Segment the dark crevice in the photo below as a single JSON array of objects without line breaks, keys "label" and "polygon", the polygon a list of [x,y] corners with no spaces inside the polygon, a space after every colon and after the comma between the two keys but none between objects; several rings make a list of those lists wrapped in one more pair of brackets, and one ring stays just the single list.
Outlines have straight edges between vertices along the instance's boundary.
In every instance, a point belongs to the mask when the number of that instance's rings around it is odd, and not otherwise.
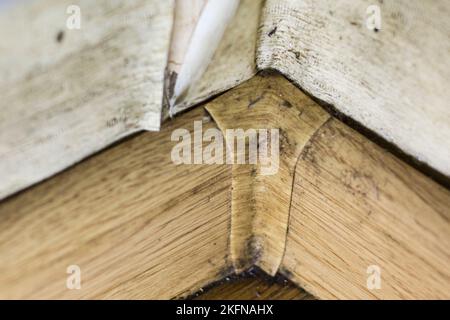
[{"label": "dark crevice", "polygon": [[[229,283],[237,282],[242,280],[249,279],[259,278],[265,283],[270,285],[277,284],[284,286],[290,286],[298,288],[304,290],[297,285],[279,272],[274,276],[270,276],[257,266],[254,266],[245,271],[239,274],[233,273],[220,280],[211,283],[203,287],[198,291],[188,296],[180,299],[190,300],[194,299],[206,293],[212,289],[219,286]],[[312,296],[308,291],[307,293]]]}]

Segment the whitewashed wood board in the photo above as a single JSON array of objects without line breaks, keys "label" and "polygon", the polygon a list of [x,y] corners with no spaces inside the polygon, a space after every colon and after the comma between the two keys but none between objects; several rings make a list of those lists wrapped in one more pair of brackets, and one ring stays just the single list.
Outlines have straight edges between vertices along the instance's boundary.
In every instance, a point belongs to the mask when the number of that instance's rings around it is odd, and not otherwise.
[{"label": "whitewashed wood board", "polygon": [[[450,91],[448,87],[450,83],[450,2],[446,0],[425,1],[421,0],[385,0],[381,1],[365,0],[268,0],[264,7],[257,58],[258,69],[272,68],[278,70],[310,94],[332,105],[338,110],[362,124],[409,154],[444,174],[450,177]],[[370,5],[378,5],[382,25],[378,32],[367,27],[367,19],[375,17]]]},{"label": "whitewashed wood board", "polygon": [[[120,1],[116,0],[46,0],[42,1],[27,1],[6,7],[0,13],[0,168],[0,199],[48,177],[125,136],[142,129],[159,130],[160,121],[164,74],[173,18],[173,1],[141,0]],[[65,24],[73,12],[67,13],[68,5],[77,5],[81,10],[81,28],[70,30]]]}]

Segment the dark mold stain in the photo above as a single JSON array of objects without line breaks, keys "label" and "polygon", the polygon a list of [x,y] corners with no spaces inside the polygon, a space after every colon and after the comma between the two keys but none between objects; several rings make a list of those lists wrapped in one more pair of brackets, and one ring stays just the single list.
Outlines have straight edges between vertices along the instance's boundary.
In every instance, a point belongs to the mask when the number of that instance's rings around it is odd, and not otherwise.
[{"label": "dark mold stain", "polygon": [[[224,269],[225,276],[220,280],[214,282],[202,288],[197,292],[185,298],[187,300],[191,300],[205,293],[214,288],[222,285],[226,283],[232,283],[247,279],[253,279],[258,278],[262,280],[265,284],[272,285],[277,284],[286,287],[290,286],[298,288],[300,290],[305,291],[301,288],[293,282],[294,281],[289,280],[294,278],[293,274],[290,271],[283,268],[273,277],[264,272],[263,270],[256,266],[252,266],[246,271],[240,274],[237,274],[233,271],[229,274],[230,269]],[[256,291],[254,296],[258,297],[260,292]],[[309,293],[308,294],[315,299],[318,299]]]},{"label": "dark mold stain", "polygon": [[263,254],[263,248],[261,244],[261,242],[257,237],[253,236],[249,239],[249,240],[247,244],[247,252],[246,256],[251,258],[252,262],[252,266],[253,265],[260,259]]},{"label": "dark mold stain", "polygon": [[117,122],[119,122],[117,118],[113,117],[115,118],[113,118],[109,120],[107,120],[106,125],[109,128],[113,127],[119,123]]},{"label": "dark mold stain", "polygon": [[286,150],[290,145],[289,136],[288,138],[288,133],[284,130],[280,128],[279,129],[280,148],[280,152],[282,152]]},{"label": "dark mold stain", "polygon": [[289,101],[285,100],[281,103],[281,106],[288,108],[292,108],[293,106]]},{"label": "dark mold stain", "polygon": [[268,34],[269,37],[271,37],[276,33],[277,29],[277,27],[274,27]]},{"label": "dark mold stain", "polygon": [[263,99],[264,95],[263,93],[262,95],[261,95],[254,99],[250,99],[248,106],[248,108],[251,108],[256,104]]},{"label": "dark mold stain", "polygon": [[172,72],[169,77],[168,95],[170,99],[172,97],[174,93],[174,89],[175,85],[178,75],[176,72]]},{"label": "dark mold stain", "polygon": [[281,267],[279,272],[284,275],[287,279],[291,279],[295,277],[294,276],[293,273],[289,270],[285,268]]},{"label": "dark mold stain", "polygon": [[64,39],[64,30],[63,32],[62,30],[58,32],[56,37],[56,41],[59,43],[61,43]]}]

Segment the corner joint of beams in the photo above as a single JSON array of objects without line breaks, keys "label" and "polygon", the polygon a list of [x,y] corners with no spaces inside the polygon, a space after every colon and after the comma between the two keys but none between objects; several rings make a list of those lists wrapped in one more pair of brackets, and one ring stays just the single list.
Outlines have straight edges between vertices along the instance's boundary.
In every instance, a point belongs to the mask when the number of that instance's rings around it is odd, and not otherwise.
[{"label": "corner joint of beams", "polygon": [[[235,148],[235,135],[228,135],[231,128],[235,134],[239,128],[244,134],[245,148],[243,157],[247,160],[242,164],[237,164],[236,159],[239,155],[239,148],[237,149],[232,162],[231,228],[230,235],[230,257],[236,272],[241,273],[254,265],[271,275],[275,275],[282,261],[286,243],[293,179],[297,160],[305,146],[318,129],[330,118],[329,114],[282,76],[272,74],[270,75],[258,75],[234,89],[208,103],[206,109],[222,132],[228,149]],[[267,173],[267,162],[261,163],[261,130],[267,132],[267,142],[268,150],[263,152],[273,161],[269,164],[273,169],[274,153],[278,150],[277,170]],[[248,129],[253,129],[258,132],[257,157],[257,164],[249,164],[250,137]],[[273,129],[278,132],[278,149],[272,139]]]}]

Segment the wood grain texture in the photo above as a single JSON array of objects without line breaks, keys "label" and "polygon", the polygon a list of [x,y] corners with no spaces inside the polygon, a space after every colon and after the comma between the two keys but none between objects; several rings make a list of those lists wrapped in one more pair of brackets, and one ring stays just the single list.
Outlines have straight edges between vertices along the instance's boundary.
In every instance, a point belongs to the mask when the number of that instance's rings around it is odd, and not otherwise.
[{"label": "wood grain texture", "polygon": [[[170,155],[175,142],[171,142],[171,131],[178,127],[193,131],[193,120],[202,120],[204,111],[197,109],[164,126],[160,133],[147,133],[139,135],[87,160],[65,172],[0,204],[0,298],[76,299],[99,298],[151,299],[166,299],[188,295],[211,282],[221,279],[232,271],[227,260],[230,217],[231,168],[224,165],[173,165]],[[70,265],[78,265],[81,269],[81,290],[70,290],[66,288],[66,268]],[[213,122],[204,123],[204,128],[213,127]]]},{"label": "wood grain texture", "polygon": [[[264,174],[260,159],[257,164],[233,164],[232,174],[233,176],[231,233],[230,238],[230,254],[235,268],[238,273],[256,265],[269,274],[274,276],[277,271],[283,255],[288,222],[289,208],[295,165],[302,149],[314,133],[329,117],[327,113],[282,76],[269,74],[255,77],[240,86],[207,104],[206,108],[222,131],[228,145],[234,149],[234,136],[230,138],[226,132],[227,129],[240,129],[246,132],[250,129],[279,129],[279,162],[277,170],[271,174]],[[246,149],[241,151],[248,153],[249,136]],[[257,148],[261,151],[260,143]]]},{"label": "wood grain texture", "polygon": [[[259,69],[273,68],[279,71],[313,96],[328,103],[397,146],[405,152],[450,177],[450,92],[447,87],[450,80],[450,18],[450,2],[446,0],[427,1],[417,0],[386,0],[382,1],[362,0],[267,0],[263,11],[257,55],[257,65]],[[366,21],[374,14],[366,11],[372,4],[380,8],[381,26],[377,32],[366,27]]]},{"label": "wood grain texture", "polygon": [[[47,0],[43,1],[26,1],[4,8],[0,12],[0,173],[0,199],[42,180],[62,170],[125,136],[142,129],[158,130],[160,126],[161,106],[163,95],[163,80],[173,18],[173,1],[141,0],[122,1],[112,0]],[[80,9],[81,29],[68,30],[66,20],[72,15],[67,13],[68,5],[77,5]]]},{"label": "wood grain texture", "polygon": [[[334,118],[321,128],[305,149],[297,164],[290,215],[289,230],[281,272],[319,298],[332,299],[450,299],[450,192],[423,175]],[[367,268],[372,265],[379,266],[381,273],[381,289],[369,290],[367,286]]]},{"label": "wood grain texture", "polygon": [[256,277],[251,278],[233,279],[225,280],[203,293],[200,292],[198,296],[193,299],[197,300],[314,300],[314,297],[302,289],[297,287],[291,283],[282,281],[266,280]]}]

